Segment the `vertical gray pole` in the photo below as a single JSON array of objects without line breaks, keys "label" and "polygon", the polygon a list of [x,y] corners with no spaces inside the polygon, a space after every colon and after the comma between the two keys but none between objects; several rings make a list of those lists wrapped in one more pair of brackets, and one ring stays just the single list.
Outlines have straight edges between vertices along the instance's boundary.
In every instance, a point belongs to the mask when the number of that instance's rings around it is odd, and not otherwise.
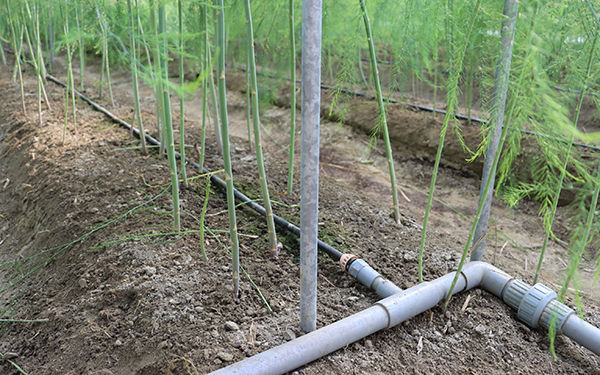
[{"label": "vertical gray pole", "polygon": [[300,228],[301,232],[300,237],[300,328],[305,332],[310,332],[316,330],[317,292],[317,239],[318,235],[319,143],[320,108],[321,52],[322,10],[322,0],[303,0],[302,17],[302,83],[301,100],[302,104],[301,115],[301,182],[300,191],[301,197]]},{"label": "vertical gray pole", "polygon": [[484,206],[474,234],[474,243],[478,243],[471,255],[471,261],[477,261],[482,260],[485,243],[485,238],[483,238],[487,232],[494,188],[495,170],[492,170],[494,159],[497,152],[503,152],[498,148],[502,131],[507,92],[509,78],[516,21],[518,10],[518,0],[504,0],[504,18],[501,29],[501,54],[496,69],[491,113],[489,127],[493,133],[485,155],[480,192],[480,197],[484,192],[488,179],[491,179],[490,183],[490,187],[483,203]]}]

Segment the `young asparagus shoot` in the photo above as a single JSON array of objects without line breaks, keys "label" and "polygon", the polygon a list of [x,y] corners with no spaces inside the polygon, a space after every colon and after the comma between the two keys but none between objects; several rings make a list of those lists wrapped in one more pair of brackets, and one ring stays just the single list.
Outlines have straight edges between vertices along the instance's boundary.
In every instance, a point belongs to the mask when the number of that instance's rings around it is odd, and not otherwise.
[{"label": "young asparagus shoot", "polygon": [[393,206],[394,218],[396,223],[400,223],[400,216],[397,185],[392,150],[387,123],[386,114],[377,64],[377,59],[374,45],[373,36],[365,2],[365,0],[359,0],[366,32],[367,41],[369,46],[369,53],[371,64],[372,77],[374,82],[379,110],[379,118],[385,144],[388,168],[392,191]]},{"label": "young asparagus shoot", "polygon": [[184,55],[183,57],[184,49],[183,22],[183,9],[182,0],[177,0],[178,16],[178,28],[179,50],[179,75],[180,95],[179,99],[180,109],[180,127],[179,131],[180,135],[180,150],[181,172],[184,183],[184,186],[188,187],[188,183],[186,169],[185,137],[184,128],[185,123],[184,112]]},{"label": "young asparagus shoot", "polygon": [[289,0],[289,17],[290,61],[290,106],[291,110],[290,119],[290,134],[289,149],[288,153],[289,157],[288,166],[288,171],[287,194],[291,194],[293,189],[294,165],[295,148],[296,124],[296,57],[295,36],[294,13],[294,0]]},{"label": "young asparagus shoot", "polygon": [[221,121],[221,134],[223,158],[225,170],[226,190],[228,209],[229,226],[231,243],[231,251],[233,274],[233,294],[236,299],[239,295],[239,274],[240,270],[239,257],[239,243],[236,217],[234,191],[234,185],[231,162],[229,138],[226,91],[225,72],[225,9],[223,0],[216,0],[216,9],[217,27],[216,31],[217,39],[217,71],[219,98],[218,102]]},{"label": "young asparagus shoot", "polygon": [[162,75],[162,104],[164,119],[165,138],[167,151],[167,155],[169,163],[171,176],[171,187],[173,210],[174,230],[181,231],[180,215],[179,184],[177,170],[177,163],[175,155],[175,150],[172,121],[170,103],[170,99],[168,81],[168,56],[166,26],[167,24],[165,6],[163,2],[159,2],[158,7],[158,30],[160,34],[161,48],[159,53],[160,71]]},{"label": "young asparagus shoot", "polygon": [[204,223],[205,223],[206,212],[208,207],[208,203],[210,195],[210,189],[211,185],[210,183],[211,175],[206,175],[206,181],[204,198],[202,210],[200,220],[200,241],[201,251],[203,255],[204,260],[208,263],[208,259],[205,247],[205,227]]},{"label": "young asparagus shoot", "polygon": [[273,255],[277,256],[279,252],[272,209],[264,163],[264,157],[262,148],[260,116],[259,110],[258,89],[254,43],[254,34],[250,0],[245,0],[244,2],[246,13],[247,39],[247,44],[250,67],[251,93],[252,105],[252,117],[254,132],[254,139],[258,170],[262,196],[266,214],[270,247]]}]

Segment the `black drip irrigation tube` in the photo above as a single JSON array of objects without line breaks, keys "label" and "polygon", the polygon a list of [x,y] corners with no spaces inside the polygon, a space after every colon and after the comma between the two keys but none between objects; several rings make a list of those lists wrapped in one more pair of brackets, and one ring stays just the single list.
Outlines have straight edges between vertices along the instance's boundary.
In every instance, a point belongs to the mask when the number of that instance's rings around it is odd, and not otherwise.
[{"label": "black drip irrigation tube", "polygon": [[[348,274],[383,298],[393,295],[403,290],[397,286],[374,269],[364,260],[352,254],[344,254],[338,250],[320,240],[317,240],[317,248],[327,254],[331,259],[340,264],[344,272]],[[113,121],[119,124],[132,132],[139,138],[140,134],[139,130],[90,99],[78,91],[74,89],[75,94],[95,109],[108,117]],[[266,216],[266,209],[254,202],[244,194],[235,188],[234,193],[235,198],[263,216]],[[186,157],[186,161],[198,171],[205,173],[210,174],[210,180],[224,192],[226,189],[226,182],[191,160]],[[300,228],[277,215],[273,214],[274,222],[296,236],[300,237]],[[55,83],[67,89],[67,85],[62,82],[55,77],[48,74],[46,79]],[[146,133],[144,138],[151,144],[160,146],[160,142],[153,137]],[[174,152],[177,158],[181,157],[180,153]]]},{"label": "black drip irrigation tube", "polygon": [[[324,252],[333,260],[340,263],[342,269],[362,284],[376,292],[380,296],[386,298],[403,290],[397,286],[374,269],[364,260],[355,255],[347,253],[342,253],[338,250],[322,241],[317,239],[317,245],[318,249]],[[108,117],[113,121],[128,129],[133,134],[140,138],[140,131],[128,123],[93,101],[78,91],[73,89],[75,94],[95,109]],[[247,205],[256,212],[263,216],[267,216],[265,208],[257,204],[237,189],[233,189],[235,198]],[[203,173],[210,174],[210,180],[223,191],[226,191],[226,182],[191,160],[187,157],[185,160],[197,170]],[[273,213],[274,222],[296,236],[300,238],[300,228]],[[67,85],[48,73],[46,79],[55,83],[63,88],[68,89]],[[144,136],[147,141],[152,144],[160,147],[160,142],[145,132]],[[175,152],[176,159],[181,157],[180,153]]]},{"label": "black drip irrigation tube", "polygon": [[[347,253],[345,254],[320,240],[317,240],[317,248],[327,254],[331,259],[340,264],[343,271],[353,277],[359,282],[379,295],[380,297],[385,298],[403,291],[397,286],[374,269],[363,259],[361,259],[355,255]],[[90,99],[75,89],[74,93],[96,110],[102,113],[112,120],[135,134],[139,139],[140,135],[140,131]],[[266,215],[266,209],[254,202],[244,194],[235,188],[234,193],[235,198],[251,208],[256,212],[264,216]],[[210,180],[224,192],[226,189],[226,182],[191,160],[186,157],[186,161],[196,169],[202,173],[210,174]],[[274,222],[296,236],[300,237],[300,228],[278,216],[273,214]],[[62,82],[55,77],[48,74],[46,79],[55,83],[67,89],[67,85]],[[160,142],[153,137],[146,133],[144,138],[151,144],[160,146]],[[177,158],[181,157],[180,153],[174,152]]]},{"label": "black drip irrigation tube", "polygon": [[[139,130],[90,99],[78,91],[74,90],[75,94],[95,109],[108,117],[113,121],[133,132],[139,139],[140,135]],[[265,208],[253,201],[239,190],[234,189],[234,194],[237,200],[243,203],[258,213],[264,216],[266,215]],[[331,246],[319,240],[318,245],[319,250],[325,252],[329,257],[335,261],[339,261],[343,253]],[[275,214],[273,216],[276,224],[297,236],[300,236],[300,228]],[[226,188],[226,182],[212,173],[210,177],[212,183],[220,188],[224,191]],[[201,168],[199,164],[187,158],[186,161],[198,171],[208,174],[212,172],[204,168]],[[145,137],[146,141],[153,145],[160,146],[160,142],[146,132]],[[66,85],[55,77],[48,74],[46,79],[66,88]],[[175,154],[177,158],[182,157],[177,151]]]},{"label": "black drip irrigation tube", "polygon": [[[387,103],[400,104],[426,112],[432,112],[445,115],[447,112],[443,110],[407,102],[403,102],[389,98],[384,99]],[[322,89],[338,91],[348,95],[366,98],[370,100],[374,100],[377,98],[370,94],[332,86],[324,84],[320,84]],[[560,138],[524,129],[512,127],[509,127],[509,130],[518,131],[524,134],[542,137],[566,144],[568,141]],[[487,121],[483,119],[475,117],[471,117],[460,114],[455,114],[456,119],[465,120],[477,123],[487,123]],[[291,81],[291,79],[264,72],[257,72],[257,74],[268,78],[279,80]],[[576,142],[571,143],[577,147],[586,148],[595,151],[600,151],[600,147]],[[238,71],[245,71],[245,68],[239,68]],[[294,81],[301,84],[301,80]],[[565,90],[567,89],[561,88],[559,88]]]},{"label": "black drip irrigation tube", "polygon": [[[562,86],[558,85],[554,85],[551,87],[558,91],[567,92],[575,94],[580,94],[582,90]],[[377,64],[380,65],[396,66],[400,64],[389,61],[383,60],[377,60]],[[600,92],[594,91],[586,91],[585,95],[594,96],[600,98]],[[448,74],[449,70],[445,69],[435,68],[432,70],[444,74]],[[367,58],[362,58],[361,56],[361,61],[370,63],[370,60]],[[471,73],[475,76],[484,76],[484,73]],[[415,70],[414,66],[407,66],[411,69]]]}]

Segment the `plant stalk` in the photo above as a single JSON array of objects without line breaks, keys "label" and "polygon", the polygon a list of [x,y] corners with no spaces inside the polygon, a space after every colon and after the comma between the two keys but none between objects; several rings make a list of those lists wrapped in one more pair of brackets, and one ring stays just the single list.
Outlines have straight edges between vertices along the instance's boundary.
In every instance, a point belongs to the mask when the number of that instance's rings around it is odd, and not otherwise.
[{"label": "plant stalk", "polygon": [[251,11],[250,0],[244,0],[246,15],[247,37],[247,45],[250,67],[251,94],[252,104],[252,119],[254,131],[254,139],[261,192],[265,209],[269,240],[271,252],[274,256],[278,256],[278,246],[272,208],[269,192],[267,178],[264,165],[264,157],[262,147],[260,118],[258,94],[258,90],[254,44],[254,36],[252,15]]},{"label": "plant stalk", "polygon": [[294,0],[289,0],[289,17],[290,51],[290,106],[291,110],[290,121],[290,136],[288,156],[289,158],[288,167],[287,195],[291,194],[293,189],[294,165],[296,126],[296,57],[295,36],[294,13]]},{"label": "plant stalk", "polygon": [[367,41],[369,45],[369,52],[371,63],[372,74],[375,87],[379,110],[381,124],[386,151],[388,167],[392,191],[394,218],[396,223],[400,224],[400,216],[397,185],[391,145],[387,123],[386,114],[378,71],[376,55],[371,27],[365,3],[365,0],[359,0],[366,32],[367,36]]},{"label": "plant stalk", "polygon": [[185,126],[184,109],[184,58],[183,54],[184,50],[183,25],[183,11],[182,0],[177,0],[178,16],[179,46],[179,80],[180,90],[181,90],[179,99],[180,109],[180,127],[179,131],[180,139],[180,150],[181,172],[185,187],[188,186],[187,174],[186,170],[185,141],[184,124]]},{"label": "plant stalk", "polygon": [[174,228],[177,232],[181,230],[180,219],[179,184],[177,174],[177,164],[175,154],[175,149],[170,104],[170,99],[168,83],[168,52],[167,45],[165,3],[159,2],[158,9],[158,30],[160,34],[161,44],[161,52],[159,56],[163,83],[162,88],[162,95],[165,124],[166,136],[167,155],[170,167],[171,179],[171,186],[173,209]]},{"label": "plant stalk", "polygon": [[216,0],[217,7],[216,12],[217,23],[216,27],[217,43],[217,70],[219,101],[218,100],[221,122],[221,131],[222,149],[225,171],[226,189],[231,247],[231,252],[233,273],[232,277],[233,281],[233,294],[236,299],[239,295],[239,272],[240,268],[239,257],[239,245],[236,216],[235,207],[234,186],[231,162],[229,138],[226,91],[225,72],[225,17],[224,0]]}]

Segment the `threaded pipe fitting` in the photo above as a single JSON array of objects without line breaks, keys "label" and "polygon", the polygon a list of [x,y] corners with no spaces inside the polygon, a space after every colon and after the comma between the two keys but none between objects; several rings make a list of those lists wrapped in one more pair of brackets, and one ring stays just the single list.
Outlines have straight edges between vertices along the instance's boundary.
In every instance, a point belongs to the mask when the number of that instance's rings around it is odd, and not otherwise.
[{"label": "threaded pipe fitting", "polygon": [[557,297],[556,293],[553,290],[542,284],[538,283],[529,289],[521,301],[519,305],[517,314],[518,318],[532,328],[537,328],[543,311],[549,303],[549,302]]},{"label": "threaded pipe fitting", "polygon": [[540,321],[540,325],[548,330],[553,319],[555,319],[555,324],[556,332],[560,332],[563,328],[564,324],[570,315],[575,313],[574,310],[562,303],[556,299],[552,299],[546,306],[543,310],[541,316]]},{"label": "threaded pipe fitting", "polygon": [[506,285],[502,294],[502,298],[504,302],[514,309],[517,310],[524,296],[531,287],[530,285],[521,280],[513,279]]}]

